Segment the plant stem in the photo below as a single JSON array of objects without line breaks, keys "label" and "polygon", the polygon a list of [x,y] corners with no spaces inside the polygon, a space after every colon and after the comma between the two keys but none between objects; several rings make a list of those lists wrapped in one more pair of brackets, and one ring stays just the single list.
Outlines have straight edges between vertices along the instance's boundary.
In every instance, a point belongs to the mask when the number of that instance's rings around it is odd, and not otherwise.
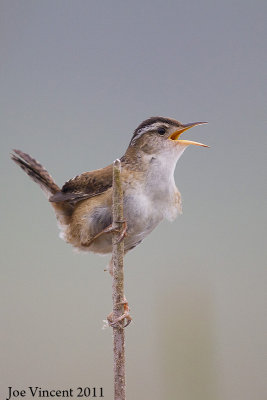
[{"label": "plant stem", "polygon": [[[113,303],[113,318],[114,320],[121,316],[124,312],[123,302],[125,301],[124,292],[124,270],[123,266],[124,248],[124,240],[119,241],[120,236],[123,229],[123,195],[121,177],[121,164],[120,160],[115,160],[113,166],[113,228],[117,230],[113,232],[113,249],[112,253],[113,267],[113,278],[112,287],[113,291],[112,295]],[[124,329],[119,326],[117,323],[113,328],[113,345],[114,367],[114,400],[125,400],[125,336]]]}]

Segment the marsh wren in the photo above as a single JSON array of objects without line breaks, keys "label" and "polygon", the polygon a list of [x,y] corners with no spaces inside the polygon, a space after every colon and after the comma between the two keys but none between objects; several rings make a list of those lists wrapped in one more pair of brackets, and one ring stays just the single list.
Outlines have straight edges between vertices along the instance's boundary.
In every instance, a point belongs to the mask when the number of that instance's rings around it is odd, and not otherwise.
[{"label": "marsh wren", "polygon": [[[209,147],[201,143],[180,139],[181,134],[194,126],[203,124],[206,122],[198,122],[185,124],[173,119],[161,117],[152,117],[142,122],[135,130],[127,150],[121,159],[124,202],[124,216],[126,221],[127,231],[124,244],[125,253],[137,246],[163,219],[174,220],[181,210],[181,197],[174,180],[174,172],[177,161],[189,145]],[[19,150],[15,150],[11,157],[43,190],[54,209],[61,232],[60,236],[68,243],[81,250],[104,254],[112,253],[112,165],[98,170],[83,173],[68,181],[60,189],[46,170],[33,158]]]}]

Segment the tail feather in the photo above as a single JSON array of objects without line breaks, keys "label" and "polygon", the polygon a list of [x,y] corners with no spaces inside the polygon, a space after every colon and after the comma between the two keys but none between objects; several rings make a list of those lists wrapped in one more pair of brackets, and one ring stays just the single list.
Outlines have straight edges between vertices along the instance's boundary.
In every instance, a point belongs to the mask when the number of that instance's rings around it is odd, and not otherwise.
[{"label": "tail feather", "polygon": [[32,180],[39,184],[42,190],[44,191],[48,198],[52,195],[61,190],[56,184],[53,179],[44,167],[34,159],[27,154],[19,150],[13,150],[15,154],[11,155],[12,160],[23,169]]}]

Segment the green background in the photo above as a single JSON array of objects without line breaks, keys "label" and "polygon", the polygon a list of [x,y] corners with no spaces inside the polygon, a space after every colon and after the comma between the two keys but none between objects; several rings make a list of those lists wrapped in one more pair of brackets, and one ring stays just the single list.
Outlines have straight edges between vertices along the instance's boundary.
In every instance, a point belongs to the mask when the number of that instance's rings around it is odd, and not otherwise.
[{"label": "green background", "polygon": [[134,321],[127,329],[127,399],[237,400],[266,399],[266,167],[266,53],[266,1],[227,1],[61,1],[5,1],[0,1],[1,85],[1,332],[1,398],[6,398],[8,385],[21,390],[31,385],[46,389],[66,389],[81,386],[103,386],[106,399],[112,399],[112,330],[102,330],[102,321],[111,310],[111,279],[104,270],[109,258],[73,252],[70,246],[60,240],[53,211],[40,189],[9,160],[10,149],[17,148],[29,153],[46,167],[59,185],[79,173],[102,167],[123,154],[137,125],[151,115],[161,115],[178,119],[185,123],[202,120],[210,124],[192,129],[185,138],[208,143],[211,149],[190,147],[178,162],[175,178],[183,199],[183,215],[172,223],[164,222],[125,259],[126,294]]}]

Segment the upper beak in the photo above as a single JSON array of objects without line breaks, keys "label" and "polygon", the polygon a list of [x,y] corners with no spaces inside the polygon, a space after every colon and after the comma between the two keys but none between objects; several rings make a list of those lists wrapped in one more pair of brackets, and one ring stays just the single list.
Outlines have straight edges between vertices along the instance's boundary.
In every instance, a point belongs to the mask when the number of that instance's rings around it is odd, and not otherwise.
[{"label": "upper beak", "polygon": [[172,133],[169,137],[169,139],[177,141],[181,144],[186,145],[186,146],[191,144],[205,147],[210,147],[206,145],[198,142],[186,140],[180,140],[179,138],[182,133],[191,128],[198,125],[207,124],[207,122],[192,122],[194,123],[183,124],[181,128]]}]

